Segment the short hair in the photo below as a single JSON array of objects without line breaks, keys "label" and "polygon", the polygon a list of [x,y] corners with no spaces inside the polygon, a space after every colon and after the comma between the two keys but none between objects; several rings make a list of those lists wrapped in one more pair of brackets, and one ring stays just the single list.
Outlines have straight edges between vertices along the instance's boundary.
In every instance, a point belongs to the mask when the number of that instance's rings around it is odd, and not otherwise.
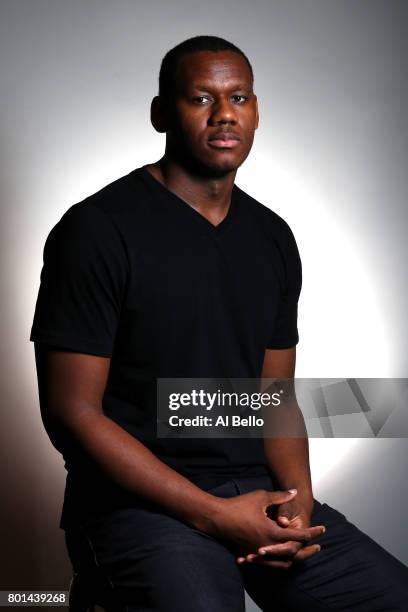
[{"label": "short hair", "polygon": [[188,54],[203,51],[210,51],[214,52],[225,51],[230,51],[238,54],[242,56],[246,62],[250,71],[252,84],[254,80],[253,69],[246,55],[242,50],[232,43],[222,38],[216,36],[200,35],[185,40],[168,51],[162,60],[159,75],[159,97],[168,98],[173,94],[176,81],[178,65],[182,57]]}]

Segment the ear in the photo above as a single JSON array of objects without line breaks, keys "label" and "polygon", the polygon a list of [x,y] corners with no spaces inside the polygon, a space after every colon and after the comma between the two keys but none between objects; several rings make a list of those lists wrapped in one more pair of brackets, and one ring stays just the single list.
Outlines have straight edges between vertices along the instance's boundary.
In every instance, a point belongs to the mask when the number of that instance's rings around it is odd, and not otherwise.
[{"label": "ear", "polygon": [[155,96],[152,101],[151,105],[150,116],[151,122],[156,131],[160,133],[165,133],[167,130],[167,118],[162,99],[158,96]]},{"label": "ear", "polygon": [[256,112],[255,127],[255,129],[257,129],[259,125],[259,112],[258,105],[257,96],[255,95]]}]

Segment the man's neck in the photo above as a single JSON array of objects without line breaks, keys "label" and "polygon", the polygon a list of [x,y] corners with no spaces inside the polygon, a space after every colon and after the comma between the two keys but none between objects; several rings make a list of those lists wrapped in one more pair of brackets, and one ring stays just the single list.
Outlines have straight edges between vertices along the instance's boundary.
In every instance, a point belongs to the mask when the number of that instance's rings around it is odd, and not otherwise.
[{"label": "man's neck", "polygon": [[231,199],[231,194],[235,179],[236,171],[231,172],[221,177],[206,177],[194,175],[178,163],[164,157],[160,160],[152,164],[147,164],[146,169],[170,191],[177,195],[210,221],[213,225],[218,225],[227,215]]}]

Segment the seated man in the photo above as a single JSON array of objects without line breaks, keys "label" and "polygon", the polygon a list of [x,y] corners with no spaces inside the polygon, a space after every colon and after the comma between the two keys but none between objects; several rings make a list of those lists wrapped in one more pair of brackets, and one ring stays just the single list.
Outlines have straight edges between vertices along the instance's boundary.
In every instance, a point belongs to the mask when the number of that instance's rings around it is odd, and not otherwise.
[{"label": "seated man", "polygon": [[61,522],[73,567],[96,586],[108,611],[243,612],[245,588],[262,610],[351,610],[363,612],[408,610],[408,569],[334,509],[314,499],[310,475],[307,437],[219,438],[176,439],[156,436],[157,378],[294,378],[297,337],[297,307],[301,284],[301,264],[295,239],[286,221],[234,185],[237,170],[249,154],[259,122],[251,65],[241,49],[218,37],[202,36],[187,40],[168,52],[163,60],[159,80],[159,94],[152,101],[152,122],[156,130],[166,134],[166,151],[160,161],[138,168],[67,210],[46,239],[40,289],[30,339],[35,342],[41,408],[44,424],[54,445],[64,456],[68,473]]}]

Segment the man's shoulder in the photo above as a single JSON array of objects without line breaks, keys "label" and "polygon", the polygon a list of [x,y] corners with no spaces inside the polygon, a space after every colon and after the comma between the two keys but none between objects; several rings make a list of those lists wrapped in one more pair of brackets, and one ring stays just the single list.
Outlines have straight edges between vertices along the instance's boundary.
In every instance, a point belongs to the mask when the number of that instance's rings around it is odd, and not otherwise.
[{"label": "man's shoulder", "polygon": [[66,239],[85,240],[92,239],[101,241],[110,239],[115,233],[117,234],[136,217],[141,215],[147,198],[144,189],[142,181],[138,180],[139,168],[111,182],[92,194],[68,207],[59,220],[50,231],[50,237],[55,236],[55,240],[62,238]]},{"label": "man's shoulder", "polygon": [[74,206],[81,208],[88,206],[98,209],[110,215],[135,214],[140,210],[140,205],[146,198],[146,191],[143,182],[139,180],[140,172],[140,168],[136,168],[130,172],[114,180],[76,204]]},{"label": "man's shoulder", "polygon": [[277,213],[273,209],[262,203],[236,185],[235,186],[236,192],[241,203],[245,210],[261,227],[278,235],[285,235],[289,236],[293,235],[292,231],[287,221]]}]

